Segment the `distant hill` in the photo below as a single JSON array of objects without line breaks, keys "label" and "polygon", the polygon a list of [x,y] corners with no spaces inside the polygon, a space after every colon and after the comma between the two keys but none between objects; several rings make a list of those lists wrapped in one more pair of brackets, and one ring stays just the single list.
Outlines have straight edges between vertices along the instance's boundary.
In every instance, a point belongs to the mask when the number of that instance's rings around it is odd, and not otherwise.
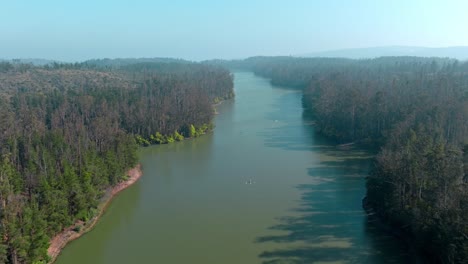
[{"label": "distant hill", "polygon": [[25,58],[23,59],[13,59],[9,60],[5,59],[0,59],[0,62],[9,62],[15,64],[31,64],[35,66],[40,66],[49,65],[55,63],[63,63],[63,62],[52,60],[36,58]]},{"label": "distant hill", "polygon": [[61,64],[74,63],[80,63],[102,67],[107,67],[116,68],[129,65],[140,64],[156,63],[159,64],[166,63],[189,64],[193,62],[180,59],[166,58],[120,58],[110,59],[106,58],[102,59],[94,59],[88,60],[81,62],[67,62],[54,60],[35,58],[8,59],[0,58],[0,62],[9,62],[15,64],[31,64],[35,66],[40,66],[51,65],[55,63]]},{"label": "distant hill", "polygon": [[360,48],[352,49],[346,49],[325,51],[298,55],[298,57],[337,57],[357,59],[362,58],[373,58],[385,56],[406,56],[429,57],[447,57],[462,60],[468,60],[468,46],[449,47],[439,48],[418,47],[410,46],[387,46],[383,47]]},{"label": "distant hill", "polygon": [[84,64],[100,66],[101,67],[111,67],[116,68],[130,65],[141,64],[150,64],[155,63],[157,64],[166,63],[189,64],[193,62],[180,59],[166,58],[121,58],[111,59],[105,58],[107,59],[94,59],[85,61]]}]

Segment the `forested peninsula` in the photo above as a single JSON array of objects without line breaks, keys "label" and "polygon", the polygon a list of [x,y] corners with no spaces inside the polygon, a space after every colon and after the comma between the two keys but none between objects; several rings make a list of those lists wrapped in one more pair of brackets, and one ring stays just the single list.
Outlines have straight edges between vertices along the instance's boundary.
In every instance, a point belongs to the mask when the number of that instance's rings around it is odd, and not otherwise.
[{"label": "forested peninsula", "polygon": [[364,206],[367,211],[377,214],[379,218],[399,234],[426,257],[426,262],[443,263],[468,263],[468,63],[444,58],[392,57],[358,60],[331,58],[255,57],[244,60],[234,61],[211,61],[206,63],[226,66],[232,68],[252,70],[258,75],[271,79],[272,84],[302,89],[304,110],[315,120],[316,131],[336,140],[339,144],[354,143],[378,149],[374,167],[367,179],[367,196],[364,200]]},{"label": "forested peninsula", "polygon": [[47,251],[51,238],[78,221],[86,222],[96,216],[102,196],[109,190],[126,180],[126,172],[137,165],[137,145],[160,144],[197,136],[212,128],[211,122],[214,115],[213,104],[234,96],[232,74],[220,67],[169,59],[105,59],[72,64],[49,64],[42,66],[4,62],[0,64],[0,263],[46,263],[50,260]]}]

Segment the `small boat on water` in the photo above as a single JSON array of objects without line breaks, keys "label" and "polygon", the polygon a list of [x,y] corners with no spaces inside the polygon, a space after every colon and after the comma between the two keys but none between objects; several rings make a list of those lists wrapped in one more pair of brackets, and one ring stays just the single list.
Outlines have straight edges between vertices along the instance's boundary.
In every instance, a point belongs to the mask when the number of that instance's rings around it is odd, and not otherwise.
[{"label": "small boat on water", "polygon": [[252,181],[252,179],[250,179],[246,181],[245,184],[253,184],[256,182]]}]

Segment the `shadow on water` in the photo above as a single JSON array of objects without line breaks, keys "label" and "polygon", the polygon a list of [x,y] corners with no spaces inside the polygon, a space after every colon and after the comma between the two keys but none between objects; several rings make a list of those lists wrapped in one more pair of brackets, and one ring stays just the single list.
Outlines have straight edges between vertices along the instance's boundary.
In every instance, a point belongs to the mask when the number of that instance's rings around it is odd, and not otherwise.
[{"label": "shadow on water", "polygon": [[279,148],[289,151],[297,151],[316,156],[316,160],[310,163],[314,165],[306,170],[310,180],[295,187],[301,192],[298,207],[292,209],[289,216],[285,216],[277,219],[278,223],[268,229],[279,231],[279,235],[273,235],[258,237],[255,242],[260,243],[281,243],[281,249],[262,252],[259,256],[265,264],[294,263],[410,263],[405,251],[394,238],[383,233],[369,225],[367,218],[361,206],[361,201],[365,193],[365,183],[364,178],[368,172],[371,162],[371,155],[367,152],[355,149],[344,150],[337,148],[336,144],[321,137],[314,132],[314,128],[308,117],[304,115],[300,118],[291,118],[290,114],[298,111],[289,111],[283,107],[291,107],[291,100],[297,101],[297,95],[289,93],[281,97],[275,106],[279,106],[275,112],[269,114],[268,118],[282,120],[283,126],[273,127],[264,134],[266,147]]}]

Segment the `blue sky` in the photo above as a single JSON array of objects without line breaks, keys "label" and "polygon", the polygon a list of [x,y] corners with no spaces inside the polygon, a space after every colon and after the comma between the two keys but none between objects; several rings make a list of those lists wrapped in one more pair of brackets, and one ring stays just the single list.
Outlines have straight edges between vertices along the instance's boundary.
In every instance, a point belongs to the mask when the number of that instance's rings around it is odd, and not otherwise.
[{"label": "blue sky", "polygon": [[20,0],[0,0],[0,58],[43,58],[72,61],[94,58],[139,57],[171,57],[198,60],[217,58],[241,58],[257,55],[291,55],[335,49],[398,45],[438,47],[468,45],[468,1],[464,0],[394,0],[390,1],[376,0],[235,0],[231,1],[213,0],[119,1],[81,0],[77,1],[53,0],[30,1]]}]

